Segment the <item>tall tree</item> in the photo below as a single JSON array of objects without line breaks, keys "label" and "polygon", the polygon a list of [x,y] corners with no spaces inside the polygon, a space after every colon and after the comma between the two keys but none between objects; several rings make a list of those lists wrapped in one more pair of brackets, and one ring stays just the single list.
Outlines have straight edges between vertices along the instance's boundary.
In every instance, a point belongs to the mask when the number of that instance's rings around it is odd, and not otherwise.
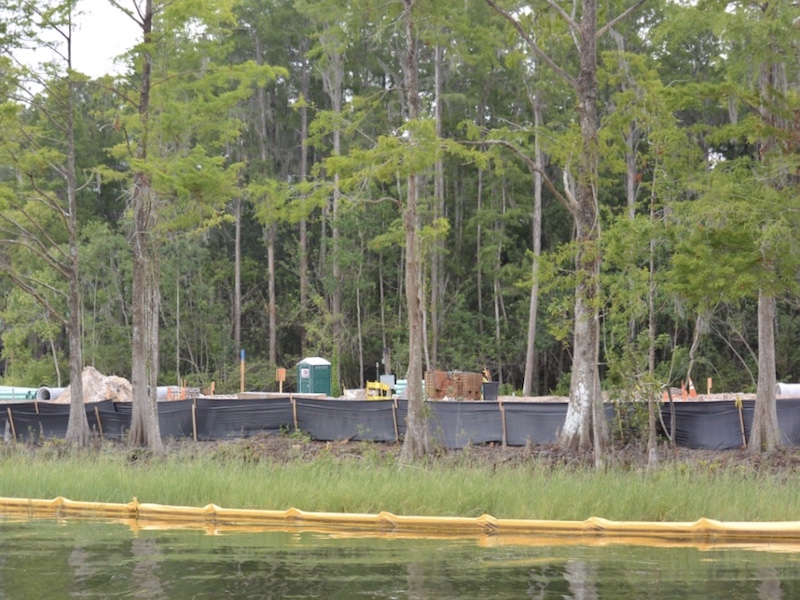
[{"label": "tall tree", "polygon": [[240,136],[241,122],[231,110],[251,94],[254,82],[274,76],[273,69],[248,61],[234,66],[226,63],[225,46],[218,43],[235,23],[230,0],[219,0],[199,5],[191,1],[111,0],[113,4],[131,18],[141,30],[141,41],[131,53],[136,81],[118,81],[119,96],[129,104],[117,118],[126,135],[126,143],[113,148],[116,156],[126,157],[130,165],[131,199],[131,222],[130,240],[133,260],[132,359],[133,412],[129,443],[146,447],[157,453],[163,450],[158,421],[157,386],[159,374],[159,315],[160,311],[159,238],[162,232],[211,227],[219,221],[222,205],[237,193],[238,174],[242,164],[226,160],[223,152]]},{"label": "tall tree", "polygon": [[[70,384],[71,402],[66,440],[79,446],[89,445],[90,433],[84,405],[82,378],[83,367],[79,249],[80,231],[78,197],[80,190],[76,165],[76,110],[78,87],[85,79],[73,70],[72,56],[74,0],[63,2],[13,2],[5,7],[13,13],[13,26],[25,41],[46,47],[54,52],[55,60],[35,67],[21,66],[16,75],[19,86],[4,113],[14,117],[11,123],[5,123],[0,140],[8,158],[30,185],[30,189],[17,196],[9,196],[15,206],[4,207],[1,219],[5,225],[0,232],[0,244],[15,246],[33,254],[67,281],[67,291],[35,279],[13,267],[6,256],[0,257],[0,268],[16,285],[39,301],[53,318],[65,327],[69,341]],[[58,226],[66,230],[66,245],[62,244],[43,226],[37,205],[45,206],[57,218]],[[20,102],[45,122],[36,126],[23,125],[15,105]],[[67,296],[67,316],[63,315],[51,301],[53,291]],[[61,181],[54,187],[47,181],[52,174]],[[57,140],[57,147],[51,147],[52,140]]]},{"label": "tall tree", "polygon": [[[419,252],[418,191],[418,174],[413,167],[408,170],[406,181],[406,197],[403,216],[405,239],[405,282],[408,317],[408,361],[407,384],[408,407],[407,426],[401,454],[401,461],[408,464],[430,452],[430,443],[422,387],[423,365],[422,355],[423,343],[421,281],[422,269]],[[419,70],[416,26],[413,0],[402,0],[402,16],[405,33],[405,52],[402,61],[409,123],[413,124],[420,118],[418,78]],[[413,130],[409,130],[409,144],[415,143]]]},{"label": "tall tree", "polygon": [[645,1],[639,0],[620,15],[599,29],[597,23],[597,0],[580,0],[580,14],[576,17],[568,13],[557,3],[550,1],[546,2],[565,22],[573,39],[578,55],[577,74],[573,75],[545,52],[532,32],[522,24],[520,20],[491,0],[486,1],[490,5],[512,24],[537,56],[573,88],[577,96],[580,128],[580,143],[575,191],[567,190],[576,232],[576,275],[573,354],[569,404],[564,426],[559,439],[560,445],[568,448],[593,449],[596,464],[601,466],[608,432],[602,404],[598,369],[599,357],[600,239],[600,222],[598,192],[598,135],[599,123],[597,113],[597,39]]},{"label": "tall tree", "polygon": [[[719,111],[727,118],[713,122],[702,140],[707,158],[705,176],[695,180],[694,190],[700,198],[685,207],[685,217],[704,226],[689,238],[702,246],[696,249],[683,247],[674,260],[678,275],[687,278],[686,291],[691,294],[702,288],[711,302],[730,304],[757,301],[756,317],[758,336],[756,407],[748,446],[751,452],[769,451],[781,445],[775,394],[776,369],[774,324],[777,312],[777,299],[786,292],[796,292],[796,271],[799,258],[796,245],[798,221],[791,207],[797,184],[797,127],[794,115],[799,109],[796,91],[800,81],[789,63],[796,64],[798,55],[792,30],[800,15],[800,9],[777,1],[754,5],[746,2],[726,2],[715,5],[714,30],[721,36],[716,46],[717,58],[724,66],[725,81],[704,88],[699,97],[728,110]],[[686,103],[695,106],[698,100],[687,97]],[[698,89],[687,85],[689,93],[697,94]]]}]

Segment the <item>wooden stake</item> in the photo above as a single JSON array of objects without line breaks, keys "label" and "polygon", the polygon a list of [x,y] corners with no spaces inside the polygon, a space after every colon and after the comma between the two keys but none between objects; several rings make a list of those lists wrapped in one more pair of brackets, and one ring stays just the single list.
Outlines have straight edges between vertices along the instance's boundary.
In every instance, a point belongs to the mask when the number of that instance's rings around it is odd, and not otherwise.
[{"label": "wooden stake", "polygon": [[502,444],[503,448],[507,448],[507,437],[506,416],[504,406],[502,401],[499,401],[499,405],[501,413],[502,423]]},{"label": "wooden stake", "polygon": [[242,394],[245,390],[245,352],[242,348],[240,358],[240,391]]},{"label": "wooden stake", "polygon": [[743,403],[740,397],[738,396],[736,397],[735,404],[738,410],[741,431],[743,443],[743,448],[747,447],[745,428],[743,417]]},{"label": "wooden stake", "polygon": [[397,415],[397,400],[393,398],[392,405],[392,412],[394,425],[395,437],[397,443],[399,440],[399,431]]},{"label": "wooden stake", "polygon": [[96,405],[94,408],[96,418],[98,425],[98,430],[102,438],[104,436],[100,415],[99,409]]},{"label": "wooden stake", "polygon": [[10,407],[7,407],[7,413],[13,437],[15,442],[17,441],[16,429],[14,424],[12,412]]},{"label": "wooden stake", "polygon": [[198,441],[197,430],[196,407],[196,399],[194,399],[192,405],[192,413],[193,435],[193,439],[196,443]]}]

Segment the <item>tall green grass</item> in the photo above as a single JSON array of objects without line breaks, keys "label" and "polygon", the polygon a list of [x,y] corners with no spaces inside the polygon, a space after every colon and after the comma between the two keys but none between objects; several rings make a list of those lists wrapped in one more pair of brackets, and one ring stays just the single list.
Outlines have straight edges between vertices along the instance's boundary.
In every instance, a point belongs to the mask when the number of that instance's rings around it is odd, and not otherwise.
[{"label": "tall green grass", "polygon": [[198,507],[211,503],[228,508],[284,509],[294,507],[307,511],[370,513],[388,511],[396,514],[471,517],[489,514],[499,518],[581,520],[594,516],[623,521],[692,521],[704,517],[726,521],[800,521],[800,486],[782,476],[739,470],[692,469],[683,464],[667,464],[652,473],[633,469],[599,472],[589,468],[556,468],[534,462],[504,466],[496,466],[431,460],[419,466],[400,467],[393,460],[365,454],[343,459],[324,454],[311,460],[274,463],[267,456],[255,461],[234,454],[197,450],[196,446],[189,445],[160,459],[137,455],[125,450],[76,452],[65,449],[33,453],[20,446],[0,447],[0,496],[47,499],[62,496],[73,500],[124,503],[136,498],[141,502]]}]

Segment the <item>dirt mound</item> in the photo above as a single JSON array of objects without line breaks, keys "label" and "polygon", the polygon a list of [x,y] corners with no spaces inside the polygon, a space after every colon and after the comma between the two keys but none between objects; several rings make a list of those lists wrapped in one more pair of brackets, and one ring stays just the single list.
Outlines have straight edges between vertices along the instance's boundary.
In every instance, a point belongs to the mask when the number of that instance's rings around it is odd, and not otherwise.
[{"label": "dirt mound", "polygon": [[[95,402],[109,399],[115,401],[128,402],[132,400],[132,385],[127,379],[116,376],[105,376],[92,366],[86,366],[82,372],[83,392],[84,403]],[[71,392],[69,387],[52,402],[61,403],[71,403]]]}]

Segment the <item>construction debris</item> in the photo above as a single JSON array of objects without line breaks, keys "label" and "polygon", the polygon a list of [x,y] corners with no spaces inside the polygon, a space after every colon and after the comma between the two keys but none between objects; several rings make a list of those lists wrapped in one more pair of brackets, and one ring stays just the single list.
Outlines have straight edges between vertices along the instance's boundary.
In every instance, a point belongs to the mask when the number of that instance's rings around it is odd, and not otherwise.
[{"label": "construction debris", "polygon": [[[84,403],[96,402],[107,400],[111,400],[119,402],[132,402],[132,387],[130,381],[124,378],[116,376],[105,376],[92,366],[86,366],[82,372],[83,392]],[[68,386],[53,402],[67,404],[71,402],[71,393]]]}]

